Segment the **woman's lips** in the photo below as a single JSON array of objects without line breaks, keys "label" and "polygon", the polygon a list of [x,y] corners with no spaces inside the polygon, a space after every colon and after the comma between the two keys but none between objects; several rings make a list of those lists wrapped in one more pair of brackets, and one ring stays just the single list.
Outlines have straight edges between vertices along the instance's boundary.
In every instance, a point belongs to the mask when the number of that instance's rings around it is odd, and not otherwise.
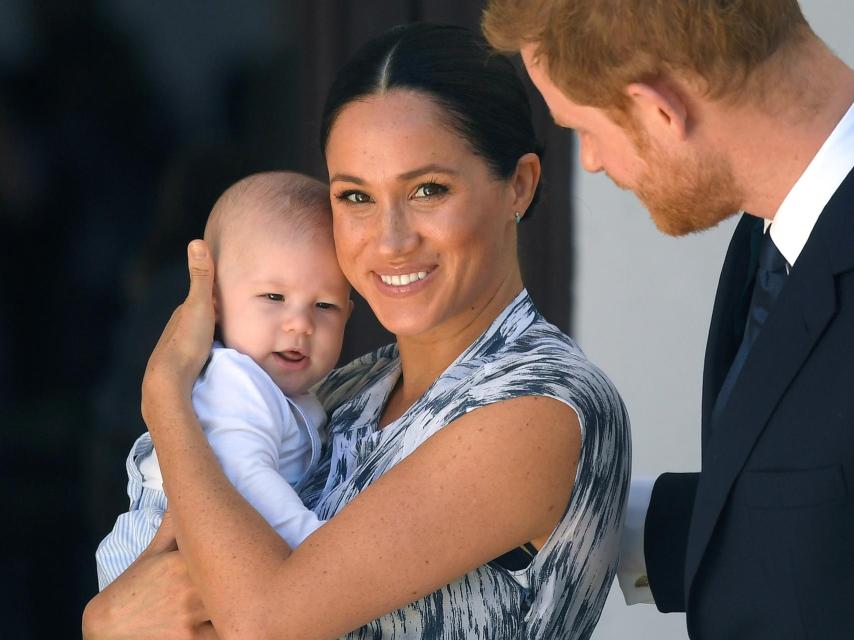
[{"label": "woman's lips", "polygon": [[373,272],[375,282],[379,290],[389,295],[401,296],[414,293],[424,288],[431,279],[431,278],[437,267],[420,268],[392,274],[386,273],[381,274]]}]

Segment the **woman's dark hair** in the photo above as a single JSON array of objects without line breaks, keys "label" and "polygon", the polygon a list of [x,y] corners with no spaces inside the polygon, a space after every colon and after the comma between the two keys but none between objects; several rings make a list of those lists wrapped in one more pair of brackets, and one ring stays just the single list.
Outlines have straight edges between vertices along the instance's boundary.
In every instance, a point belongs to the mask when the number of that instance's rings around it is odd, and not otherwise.
[{"label": "woman's dark hair", "polygon": [[422,91],[447,112],[450,122],[475,153],[483,158],[497,177],[507,179],[514,174],[519,157],[527,153],[542,154],[533,128],[530,104],[527,95],[514,67],[508,59],[492,51],[480,35],[463,27],[415,23],[395,27],[364,45],[339,71],[329,91],[324,108],[321,126],[321,151],[325,151],[331,129],[339,113],[345,106],[359,98],[395,89]]}]

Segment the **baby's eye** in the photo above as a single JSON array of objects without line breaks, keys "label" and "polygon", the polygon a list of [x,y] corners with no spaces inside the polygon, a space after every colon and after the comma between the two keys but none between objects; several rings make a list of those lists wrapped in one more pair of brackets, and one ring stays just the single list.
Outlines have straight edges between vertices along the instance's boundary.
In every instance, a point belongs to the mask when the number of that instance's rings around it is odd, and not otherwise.
[{"label": "baby's eye", "polygon": [[334,303],[324,302],[318,302],[314,304],[318,308],[322,310],[333,310],[339,308]]},{"label": "baby's eye", "polygon": [[355,190],[347,190],[338,195],[337,198],[342,201],[346,201],[353,204],[360,204],[369,203],[372,198],[363,192]]},{"label": "baby's eye", "polygon": [[449,190],[445,186],[435,182],[429,182],[419,186],[415,191],[413,195],[414,198],[421,198],[441,195],[447,192]]},{"label": "baby's eye", "polygon": [[284,297],[282,294],[274,293],[267,293],[262,296],[271,301],[280,302],[284,301]]}]

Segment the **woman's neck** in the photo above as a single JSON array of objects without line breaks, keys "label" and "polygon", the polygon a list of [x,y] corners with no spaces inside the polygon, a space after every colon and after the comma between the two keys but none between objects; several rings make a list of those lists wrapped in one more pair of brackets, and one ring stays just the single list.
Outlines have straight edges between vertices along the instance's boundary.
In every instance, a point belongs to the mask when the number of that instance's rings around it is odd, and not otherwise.
[{"label": "woman's neck", "polygon": [[413,403],[419,399],[452,362],[482,334],[523,288],[521,277],[517,274],[501,284],[493,294],[478,308],[450,319],[442,325],[424,334],[416,336],[399,336],[397,341],[401,364],[401,375],[389,398],[380,421],[380,428],[399,418]]}]

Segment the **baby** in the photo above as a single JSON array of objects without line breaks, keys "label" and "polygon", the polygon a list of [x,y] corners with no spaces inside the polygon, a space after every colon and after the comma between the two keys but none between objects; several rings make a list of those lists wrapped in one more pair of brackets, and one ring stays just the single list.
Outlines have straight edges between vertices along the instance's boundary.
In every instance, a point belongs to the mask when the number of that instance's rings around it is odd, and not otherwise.
[{"label": "baby", "polygon": [[[310,177],[287,172],[253,174],[230,187],[214,205],[204,232],[216,264],[214,296],[218,332],[208,361],[192,392],[192,403],[209,442],[229,480],[293,549],[323,523],[301,501],[296,492],[319,456],[325,413],[309,390],[333,368],[340,354],[344,328],[352,307],[349,285],[338,266],[332,236],[328,187]],[[130,511],[119,516],[112,532],[101,542],[96,554],[100,590],[122,573],[149,544],[161,521],[167,503],[157,459],[147,432],[136,441],[128,458]]]}]

